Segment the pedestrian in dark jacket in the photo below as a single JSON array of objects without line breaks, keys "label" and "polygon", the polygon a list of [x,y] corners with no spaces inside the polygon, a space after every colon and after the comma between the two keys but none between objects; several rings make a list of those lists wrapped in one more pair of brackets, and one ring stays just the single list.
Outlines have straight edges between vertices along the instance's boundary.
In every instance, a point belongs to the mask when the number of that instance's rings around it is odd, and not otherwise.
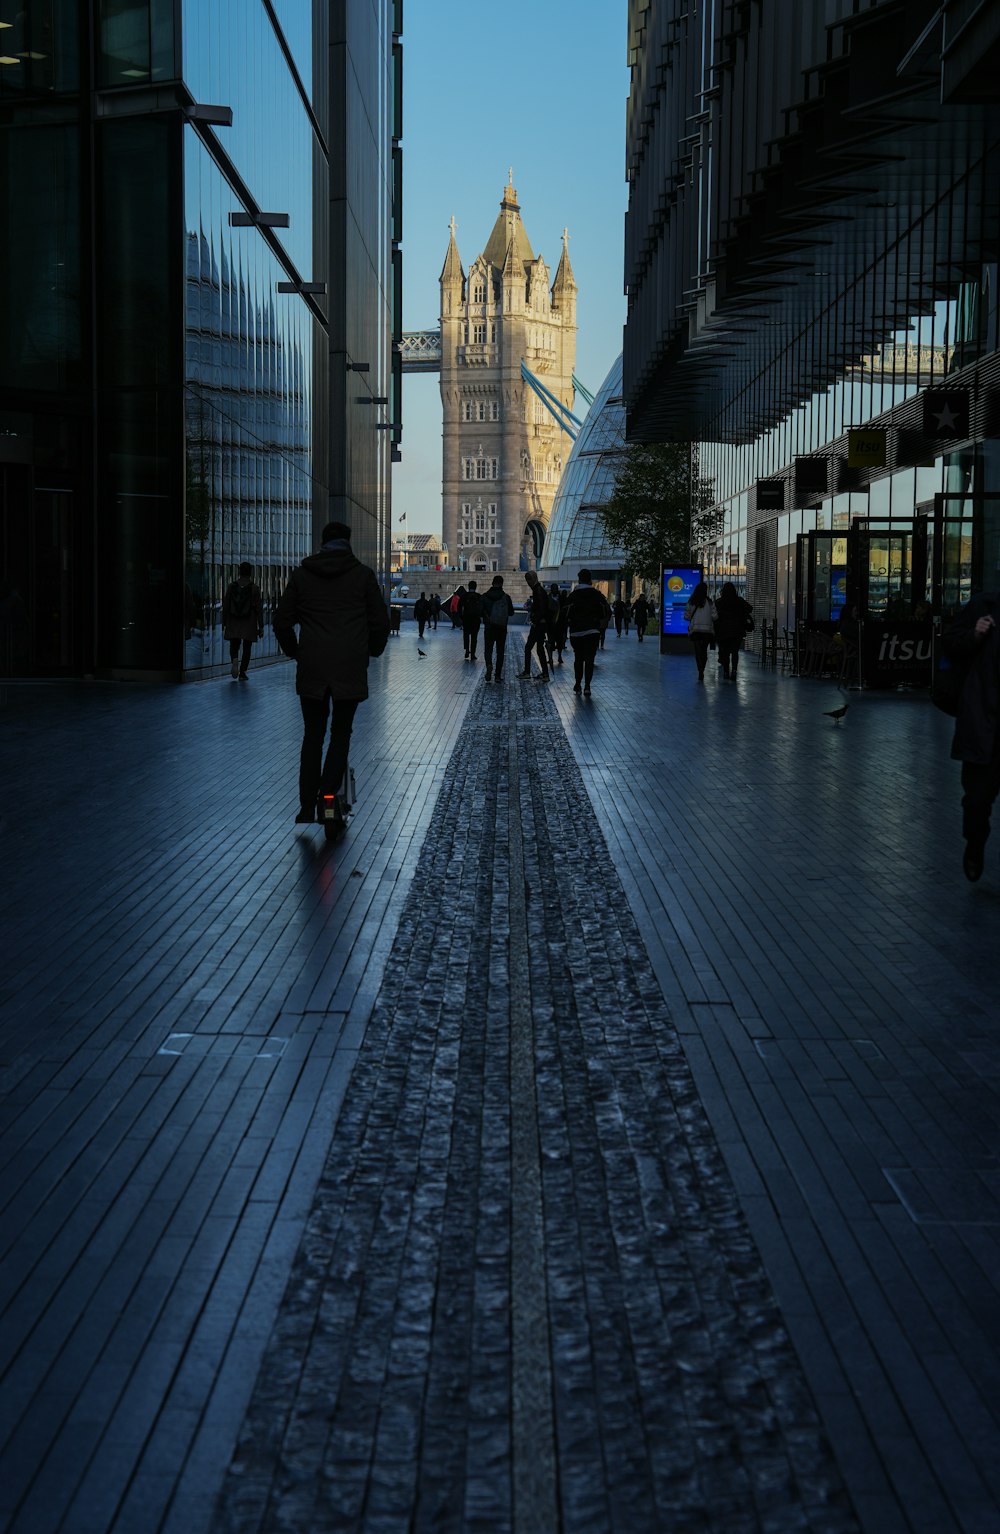
[{"label": "pedestrian in dark jacket", "polygon": [[548,613],[548,596],[535,571],[527,571],[525,577],[529,590],[529,629],[524,652],[524,668],[518,676],[522,679],[531,679],[531,654],[536,651],[542,671],[539,681],[546,682],[550,680],[546,648]]},{"label": "pedestrian in dark jacket", "polygon": [[649,613],[648,603],[645,595],[641,594],[633,604],[633,615],[637,631],[637,637],[640,644],[644,640],[646,625],[648,621]]},{"label": "pedestrian in dark jacket", "polygon": [[461,616],[466,660],[475,662],[478,639],[482,618],[482,599],[477,588],[477,580],[469,580],[468,589],[460,599],[459,614]]},{"label": "pedestrian in dark jacket", "polygon": [[510,617],[514,615],[514,607],[510,597],[503,589],[503,576],[498,574],[493,577],[491,586],[484,594],[482,599],[485,672],[485,679],[488,684],[494,677],[497,683],[501,683],[505,656],[507,632]]},{"label": "pedestrian in dark jacket", "polygon": [[963,791],[963,834],[966,844],[962,866],[968,880],[975,882],[983,873],[985,845],[990,833],[991,811],[1000,787],[1000,592],[983,592],[973,597],[959,612],[944,638],[945,654],[963,674],[951,756],[962,762],[961,779]]},{"label": "pedestrian in dark jacket", "polygon": [[414,616],[418,624],[418,639],[423,639],[425,628],[430,617],[431,609],[425,593],[421,592],[420,596],[414,605]]},{"label": "pedestrian in dark jacket", "polygon": [[550,671],[556,663],[563,665],[562,652],[565,641],[565,626],[563,620],[563,609],[558,583],[552,583],[548,589],[546,619],[546,647]]},{"label": "pedestrian in dark jacket", "polygon": [[623,626],[625,637],[629,636],[632,619],[632,605],[630,601],[626,599],[623,602]]},{"label": "pedestrian in dark jacket", "polygon": [[716,614],[715,629],[719,650],[719,657],[724,679],[736,679],[737,675],[739,655],[745,636],[753,627],[752,606],[740,597],[733,582],[726,582],[722,587],[716,600]]},{"label": "pedestrian in dark jacket", "polygon": [[231,673],[233,679],[248,680],[248,668],[253,642],[263,636],[263,602],[260,588],[253,582],[253,565],[243,561],[238,568],[238,579],[230,584],[225,593],[222,606],[223,632],[230,645]]},{"label": "pedestrian in dark jacket", "polygon": [[[315,821],[320,793],[340,793],[345,776],[354,717],[359,703],[368,697],[368,657],[382,654],[389,636],[389,620],[375,574],[355,558],[350,548],[350,527],[334,521],[323,529],[321,549],[293,571],[275,610],[274,631],[282,651],[297,662],[296,682],[304,723],[299,779],[299,824]],[[330,720],[330,735],[325,761],[321,762],[328,716]]]},{"label": "pedestrian in dark jacket", "polygon": [[439,594],[435,593],[428,599],[430,608],[429,621],[433,629],[436,631],[441,610],[441,600]]},{"label": "pedestrian in dark jacket", "polygon": [[626,604],[619,594],[612,605],[612,609],[617,638],[621,639],[625,614]]},{"label": "pedestrian in dark jacket", "polygon": [[590,571],[583,568],[579,573],[577,587],[569,594],[567,609],[569,638],[574,652],[575,692],[590,697],[594,668],[594,662],[603,626],[606,630],[611,614],[610,607],[603,595],[592,586]]}]

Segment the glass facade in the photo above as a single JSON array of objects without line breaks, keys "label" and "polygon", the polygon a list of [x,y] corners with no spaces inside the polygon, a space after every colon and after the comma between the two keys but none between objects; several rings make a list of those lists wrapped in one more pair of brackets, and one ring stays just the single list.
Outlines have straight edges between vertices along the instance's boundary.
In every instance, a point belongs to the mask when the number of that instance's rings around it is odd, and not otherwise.
[{"label": "glass facade", "polygon": [[[388,567],[389,457],[399,429],[375,430],[375,412],[356,408],[356,394],[390,394],[394,290],[399,276],[400,4],[382,0],[337,7],[277,0],[0,0],[0,271],[9,305],[0,336],[0,673],[202,677],[225,664],[220,601],[240,562],[250,561],[264,593],[266,632],[254,651],[259,660],[278,655],[267,619],[290,570],[315,547],[318,530],[334,515],[356,523],[356,552],[385,573]],[[331,214],[331,157],[346,193]],[[233,123],[209,123],[209,107],[229,109]],[[354,359],[369,364],[365,374],[347,371]]]},{"label": "glass facade", "polygon": [[[874,620],[943,617],[975,588],[1000,586],[1000,420],[995,407],[1000,381],[997,299],[1000,216],[1000,111],[993,86],[1000,50],[983,8],[968,17],[961,52],[944,47],[937,6],[830,0],[811,8],[780,0],[767,8],[630,0],[631,92],[627,149],[630,195],[626,237],[625,397],[630,440],[691,440],[725,510],[724,534],[702,554],[714,583],[731,580],[747,593],[760,618],[785,627],[835,625],[844,609]],[[866,122],[862,155],[857,125]]]},{"label": "glass facade", "polygon": [[617,463],[625,443],[625,410],[622,395],[622,357],[618,357],[599,389],[569,455],[553,504],[542,559],[542,579],[576,579],[580,566],[589,567],[596,578],[616,573],[622,565],[622,552],[608,545],[599,513],[613,492]]}]

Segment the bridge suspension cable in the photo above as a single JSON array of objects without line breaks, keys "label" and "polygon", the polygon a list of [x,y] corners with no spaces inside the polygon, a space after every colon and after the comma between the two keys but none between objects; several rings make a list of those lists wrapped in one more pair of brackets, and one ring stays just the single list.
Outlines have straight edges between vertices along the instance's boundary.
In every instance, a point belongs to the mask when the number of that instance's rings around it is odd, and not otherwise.
[{"label": "bridge suspension cable", "polygon": [[594,396],[583,384],[574,372],[572,375],[572,382],[575,392],[581,396],[589,407],[593,405],[594,401]]},{"label": "bridge suspension cable", "polygon": [[571,411],[530,371],[522,359],[520,371],[522,378],[533,391],[559,426],[571,439],[575,441],[583,422]]}]

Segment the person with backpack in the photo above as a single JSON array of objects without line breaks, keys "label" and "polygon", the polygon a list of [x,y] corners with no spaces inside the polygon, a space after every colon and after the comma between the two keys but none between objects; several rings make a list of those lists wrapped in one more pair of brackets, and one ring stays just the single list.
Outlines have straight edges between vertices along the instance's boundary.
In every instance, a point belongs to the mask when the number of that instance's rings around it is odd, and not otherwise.
[{"label": "person with backpack", "polygon": [[633,615],[636,625],[638,642],[643,642],[649,615],[649,608],[647,599],[644,593],[640,593],[633,605]]},{"label": "person with backpack", "polygon": [[611,616],[611,610],[604,596],[592,586],[590,570],[582,569],[579,574],[577,587],[569,594],[567,605],[567,618],[570,641],[574,652],[574,692],[579,695],[582,687],[584,696],[590,696],[594,670],[594,662],[600,640],[602,626],[606,629]]},{"label": "person with backpack", "polygon": [[414,616],[418,624],[418,639],[423,639],[425,629],[431,614],[430,603],[422,591],[414,606]]},{"label": "person with backpack", "polygon": [[[339,794],[345,776],[354,718],[359,703],[368,697],[367,675],[369,658],[383,654],[390,633],[389,619],[375,573],[356,558],[350,549],[350,527],[333,521],[323,529],[321,549],[293,571],[276,608],[273,623],[275,636],[282,651],[297,662],[296,683],[304,724],[299,773],[299,811],[296,823],[315,822],[320,794]],[[325,759],[320,766],[329,718],[330,734]]]},{"label": "person with backpack", "polygon": [[525,646],[523,671],[518,674],[520,679],[532,679],[531,654],[536,650],[541,668],[541,681],[547,683],[550,679],[546,648],[547,625],[549,612],[548,597],[535,571],[530,570],[524,575],[529,588],[529,630]]},{"label": "person with backpack", "polygon": [[468,588],[461,600],[459,611],[462,622],[465,657],[467,661],[475,662],[477,645],[482,618],[482,600],[477,588],[477,580],[469,580]]},{"label": "person with backpack", "polygon": [[718,642],[720,663],[722,667],[723,678],[736,680],[739,656],[746,634],[754,629],[753,607],[741,598],[732,582],[726,582],[722,587],[716,601],[717,615],[715,629]]},{"label": "person with backpack", "polygon": [[493,681],[501,683],[503,669],[509,620],[514,615],[514,607],[511,598],[503,589],[503,575],[496,574],[493,578],[491,586],[482,599],[485,676],[486,683]]},{"label": "person with backpack", "polygon": [[703,683],[709,647],[715,636],[716,607],[709,597],[707,584],[703,579],[695,586],[690,599],[684,610],[684,618],[688,623],[688,630],[695,652],[698,673],[697,681]]},{"label": "person with backpack", "polygon": [[223,632],[230,645],[231,675],[233,679],[248,681],[248,667],[254,640],[263,637],[263,601],[260,589],[253,580],[253,565],[244,561],[238,566],[238,579],[230,584],[225,593],[222,606]]}]

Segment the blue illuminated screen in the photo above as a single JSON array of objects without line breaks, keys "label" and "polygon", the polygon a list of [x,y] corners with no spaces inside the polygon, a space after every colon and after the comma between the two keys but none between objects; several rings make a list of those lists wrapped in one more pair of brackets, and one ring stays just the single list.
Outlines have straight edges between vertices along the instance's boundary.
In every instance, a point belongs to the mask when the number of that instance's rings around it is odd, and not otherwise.
[{"label": "blue illuminated screen", "polygon": [[702,568],[678,567],[664,567],[662,577],[662,633],[666,635],[687,635],[688,626],[683,614],[695,588],[702,579]]}]

